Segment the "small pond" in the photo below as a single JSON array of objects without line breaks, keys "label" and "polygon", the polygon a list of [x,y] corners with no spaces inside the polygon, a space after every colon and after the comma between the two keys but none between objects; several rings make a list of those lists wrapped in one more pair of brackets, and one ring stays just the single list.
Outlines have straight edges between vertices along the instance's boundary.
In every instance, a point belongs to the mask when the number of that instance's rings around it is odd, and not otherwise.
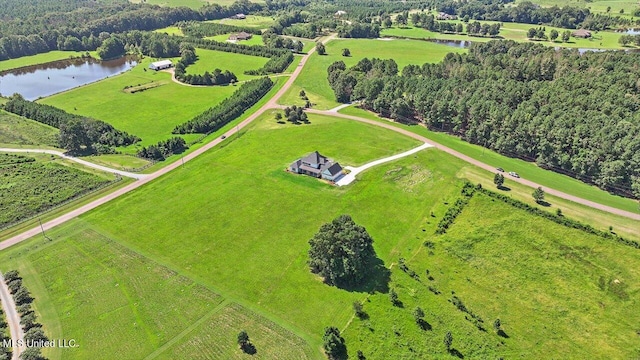
[{"label": "small pond", "polygon": [[137,58],[127,56],[115,60],[103,61],[90,58],[79,58],[69,59],[11,70],[0,73],[0,94],[7,96],[18,93],[28,100],[34,100],[90,83],[124,72],[137,65]]}]

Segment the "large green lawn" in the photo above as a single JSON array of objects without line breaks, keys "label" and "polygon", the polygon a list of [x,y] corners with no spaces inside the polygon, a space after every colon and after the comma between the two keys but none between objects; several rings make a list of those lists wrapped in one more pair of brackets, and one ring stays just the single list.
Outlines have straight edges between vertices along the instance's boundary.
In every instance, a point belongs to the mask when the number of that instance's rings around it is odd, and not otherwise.
[{"label": "large green lawn", "polygon": [[[108,79],[51,96],[39,102],[61,108],[69,112],[92,117],[108,122],[118,129],[134,134],[142,138],[140,145],[148,145],[175,136],[170,133],[176,125],[187,121],[231,95],[238,88],[231,86],[199,87],[191,87],[172,82],[170,73],[147,70],[148,64],[155,59],[145,58],[140,64],[130,71]],[[159,86],[141,92],[129,93],[124,91],[126,86],[135,86],[154,82]],[[187,141],[194,139],[198,135],[187,135]],[[124,151],[134,152],[136,146],[132,146]]]},{"label": "large green lawn", "polygon": [[[174,7],[178,7],[185,6],[196,10],[207,4],[218,4],[224,6],[228,6],[233,4],[236,0],[129,0],[130,2],[135,3],[140,3],[142,2],[150,4],[163,6]],[[264,1],[258,0],[253,1],[259,3]]]},{"label": "large green lawn", "polygon": [[196,52],[198,59],[195,63],[187,67],[187,74],[203,74],[207,71],[212,74],[215,69],[228,70],[235,74],[240,81],[258,78],[258,76],[245,75],[243,71],[250,70],[256,70],[262,68],[269,59],[264,57],[237,54],[226,52],[202,49],[198,48]]},{"label": "large green lawn", "polygon": [[11,69],[34,65],[50,62],[67,59],[71,57],[78,57],[85,54],[85,52],[67,51],[56,51],[58,50],[45,53],[30,56],[26,56],[14,59],[0,61],[0,71],[10,70]]},{"label": "large green lawn", "polygon": [[[465,52],[465,49],[457,48],[423,41],[409,40],[395,40],[389,41],[365,39],[336,39],[326,44],[327,55],[322,56],[314,53],[307,63],[304,69],[287,94],[281,99],[280,103],[286,105],[304,105],[304,101],[300,99],[298,95],[303,88],[311,102],[315,104],[314,107],[320,109],[329,109],[339,105],[336,101],[327,79],[327,69],[333,62],[344,61],[348,67],[355,64],[361,59],[366,57],[370,58],[393,59],[397,62],[400,69],[409,64],[416,64],[433,63],[441,61],[448,52]],[[345,57],[341,55],[343,47],[350,49],[351,57]]]},{"label": "large green lawn", "polygon": [[58,147],[58,136],[59,132],[56,128],[43,124],[0,110],[0,147],[3,145],[35,145],[39,147]]},{"label": "large green lawn", "polygon": [[[594,33],[593,37],[588,39],[574,38],[572,37],[569,42],[564,43],[558,39],[554,42],[550,41],[534,41],[527,39],[527,30],[533,27],[537,28],[538,25],[515,23],[502,23],[499,36],[504,39],[522,42],[533,42],[542,44],[546,46],[573,48],[621,49],[624,48],[617,42],[622,34],[611,31],[605,31]],[[461,41],[484,42],[495,40],[489,37],[481,37],[469,36],[465,34],[445,34],[430,31],[420,28],[410,26],[405,28],[392,27],[381,31],[381,36],[391,36],[421,39],[435,39]],[[545,26],[547,37],[552,29],[557,30],[560,34],[568,29]],[[488,21],[481,21],[491,24],[496,22]]]},{"label": "large green lawn", "polygon": [[[547,7],[554,6],[563,7],[567,6],[587,8],[593,13],[607,14],[607,7],[611,7],[609,15],[616,16],[620,15],[620,9],[624,10],[623,16],[630,16],[634,10],[640,7],[636,1],[630,0],[532,0],[531,2]],[[521,2],[526,0],[517,0],[516,3]]]},{"label": "large green lawn", "polygon": [[[264,44],[261,35],[256,35],[254,34],[251,38],[251,39],[239,41],[238,40],[237,44],[244,45],[258,45],[263,46]],[[214,36],[206,37],[204,38],[207,39],[212,40],[220,42],[227,42],[231,33],[227,34],[223,34]]]},{"label": "large green lawn", "polygon": [[[442,236],[433,235],[432,224],[439,220],[434,219],[423,234],[416,232],[416,243],[431,241],[433,248],[422,246],[401,250],[394,260],[404,257],[409,268],[418,274],[419,282],[394,266],[391,282],[403,304],[402,308],[392,306],[387,294],[375,294],[364,300],[364,310],[370,318],[364,320],[355,319],[344,333],[351,358],[356,358],[356,350],[362,350],[368,359],[401,359],[456,358],[447,354],[442,340],[449,330],[453,336],[453,347],[466,358],[479,359],[513,358],[610,359],[636,358],[640,352],[640,341],[637,333],[640,314],[636,311],[640,276],[640,251],[620,244],[552,223],[477,193],[448,232]],[[482,331],[464,317],[470,317],[455,307],[451,300],[454,295],[461,299],[465,306],[484,321]],[[431,330],[421,330],[415,322],[411,312],[418,306],[423,309]],[[506,337],[499,336],[492,326],[498,317]],[[430,291],[429,286],[438,291],[438,296]],[[428,280],[428,271],[433,280]]]},{"label": "large green lawn", "polygon": [[[121,357],[144,358],[243,358],[234,342],[239,329],[246,329],[257,348],[257,358],[323,358],[319,351],[323,327],[333,325],[344,330],[351,358],[360,348],[369,359],[445,357],[441,338],[448,329],[454,334],[453,347],[469,358],[545,356],[552,349],[563,358],[582,358],[587,354],[631,357],[638,348],[636,311],[639,251],[555,225],[478,194],[445,236],[434,236],[435,225],[458,196],[462,183],[457,177],[466,164],[434,148],[365,171],[353,185],[341,188],[283,171],[291,161],[316,149],[346,165],[358,165],[414,147],[417,142],[393,132],[360,123],[311,115],[311,125],[277,124],[271,112],[252,124],[246,131],[173,172],[47,233],[54,240],[45,244],[39,237],[0,253],[1,270],[19,268],[36,299],[35,304],[50,337],[75,337],[85,344],[78,352],[50,353],[51,358]],[[386,293],[351,292],[327,286],[309,272],[307,264],[308,240],[322,224],[346,212],[373,235],[376,252],[385,265],[393,269],[390,286],[397,290],[405,308],[392,308]],[[483,318],[487,332],[477,331],[449,301],[453,290],[471,310]],[[433,330],[424,333],[414,325],[410,311],[418,305],[424,308]],[[353,318],[352,302],[368,299],[364,307],[370,318],[364,322]],[[399,256],[421,277],[421,283],[396,270]],[[509,339],[501,339],[492,332],[492,321],[499,316]],[[442,294],[435,296],[425,287],[433,284]],[[422,245],[427,239],[435,244],[433,251]],[[435,281],[426,280],[425,269],[429,269]],[[629,286],[618,291],[613,280]],[[605,283],[603,292],[597,288],[600,276]],[[626,294],[629,300],[615,298]]]}]

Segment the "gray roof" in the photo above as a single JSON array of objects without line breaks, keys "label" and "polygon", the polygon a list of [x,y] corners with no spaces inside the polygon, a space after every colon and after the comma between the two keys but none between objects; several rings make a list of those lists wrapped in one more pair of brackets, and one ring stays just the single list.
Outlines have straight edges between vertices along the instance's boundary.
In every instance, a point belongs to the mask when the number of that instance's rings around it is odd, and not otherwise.
[{"label": "gray roof", "polygon": [[310,164],[318,164],[322,165],[326,163],[328,159],[324,156],[318,153],[318,151],[314,151],[305,157],[301,159],[304,162]]},{"label": "gray roof", "polygon": [[319,174],[321,173],[321,169],[317,169],[303,164],[304,165],[300,165],[299,168],[308,172],[310,172],[315,174]]},{"label": "gray roof", "polygon": [[328,168],[324,170],[329,172],[331,176],[334,176],[339,173],[342,172],[343,169],[340,164],[336,162]]}]

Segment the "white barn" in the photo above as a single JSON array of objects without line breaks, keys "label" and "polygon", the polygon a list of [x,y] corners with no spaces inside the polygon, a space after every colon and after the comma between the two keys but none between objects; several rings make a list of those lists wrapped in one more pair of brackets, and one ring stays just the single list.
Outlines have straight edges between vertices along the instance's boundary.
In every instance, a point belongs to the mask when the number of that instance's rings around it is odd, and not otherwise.
[{"label": "white barn", "polygon": [[154,62],[149,65],[149,69],[155,70],[159,70],[166,69],[172,67],[172,63],[171,60],[163,60],[155,62]]}]

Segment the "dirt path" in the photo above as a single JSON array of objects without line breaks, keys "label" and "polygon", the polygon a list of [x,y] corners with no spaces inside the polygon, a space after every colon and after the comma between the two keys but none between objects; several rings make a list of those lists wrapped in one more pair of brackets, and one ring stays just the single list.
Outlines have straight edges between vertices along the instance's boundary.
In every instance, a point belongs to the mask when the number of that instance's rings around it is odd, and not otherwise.
[{"label": "dirt path", "polygon": [[13,345],[12,360],[18,360],[22,351],[24,351],[24,346],[18,346],[18,340],[24,340],[24,333],[20,323],[20,318],[16,310],[16,306],[12,296],[9,291],[2,274],[0,272],[0,300],[2,304],[2,307],[6,317],[10,331],[12,341]]},{"label": "dirt path", "polygon": [[[496,172],[494,167],[472,158],[440,144],[434,142],[422,136],[405,129],[397,127],[391,124],[339,113],[327,111],[308,109],[308,112],[322,115],[338,117],[361,122],[385,128],[400,133],[418,140],[432,145],[437,148],[471,164],[491,172]],[[640,214],[630,212],[591,201],[553,189],[543,186],[532,181],[521,178],[510,178],[511,181],[517,182],[532,188],[542,187],[546,193],[577,203],[596,209],[636,220],[640,220]]]},{"label": "dirt path", "polygon": [[60,151],[44,149],[25,149],[21,148],[17,149],[11,148],[0,148],[0,152],[34,153],[39,153],[55,155],[63,158],[83,165],[89,167],[103,171],[112,173],[120,175],[126,177],[137,179],[139,180],[149,176],[151,175],[133,173],[125,171],[114,169],[104,166],[92,163],[88,161],[79,158],[66,155]]},{"label": "dirt path", "polygon": [[[149,175],[144,175],[141,179],[91,202],[71,211],[45,223],[41,227],[35,227],[20,234],[0,242],[0,251],[10,247],[37,235],[41,234],[42,230],[46,231],[77,217],[95,208],[121,196],[133,190],[182,166],[182,164],[188,162],[224,141],[221,136],[183,157],[183,161],[177,161]],[[277,102],[288,90],[301,72],[310,56],[315,52],[315,47],[306,55],[304,55],[302,59],[283,87],[264,105],[261,108],[234,127],[223,134],[226,138],[235,134],[248,125],[268,110],[278,107]],[[322,41],[325,43],[335,38],[335,35],[324,38]]]}]

